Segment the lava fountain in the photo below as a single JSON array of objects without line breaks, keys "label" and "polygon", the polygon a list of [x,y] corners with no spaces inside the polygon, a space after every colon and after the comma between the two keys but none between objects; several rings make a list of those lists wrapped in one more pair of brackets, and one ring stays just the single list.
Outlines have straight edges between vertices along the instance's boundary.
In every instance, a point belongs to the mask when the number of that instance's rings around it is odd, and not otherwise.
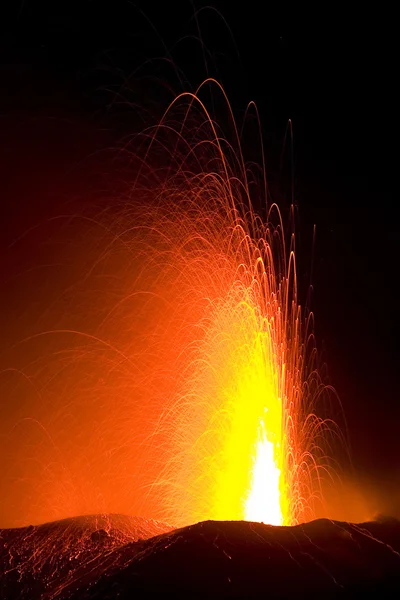
[{"label": "lava fountain", "polygon": [[[53,518],[93,512],[131,512],[182,525],[208,519],[247,519],[273,524],[293,524],[314,518],[316,504],[321,502],[324,481],[335,477],[329,450],[332,440],[342,437],[338,427],[317,409],[325,411],[331,391],[319,375],[312,313],[300,310],[297,288],[294,231],[283,224],[293,221],[293,205],[284,217],[268,192],[261,144],[261,166],[244,160],[240,135],[223,90],[215,81],[208,80],[194,93],[183,93],[174,100],[157,126],[130,140],[121,156],[129,158],[129,178],[135,177],[128,194],[93,216],[72,214],[66,220],[70,229],[75,221],[88,223],[85,233],[74,241],[74,262],[83,268],[46,311],[45,326],[24,340],[26,346],[40,339],[47,353],[14,370],[35,386],[41,405],[33,420],[21,412],[12,431],[38,425],[52,445],[50,458],[41,444],[34,464],[40,466],[41,494],[52,495]],[[224,119],[211,114],[204,99],[213,87],[224,104]],[[257,114],[252,104],[247,111]]]},{"label": "lava fountain", "polygon": [[[179,290],[173,301],[181,337],[173,374],[177,387],[160,418],[159,431],[171,435],[172,443],[165,455],[167,460],[156,483],[161,488],[177,521],[181,521],[180,510],[191,514],[191,519],[247,519],[278,525],[295,523],[312,518],[316,499],[321,495],[321,479],[332,474],[326,441],[338,433],[332,420],[319,418],[315,410],[324,395],[330,392],[318,374],[311,313],[303,317],[298,301],[293,231],[287,237],[279,207],[269,200],[265,181],[260,181],[244,159],[239,135],[226,98],[234,136],[229,141],[200,98],[203,87],[217,83],[209,80],[194,94],[182,94],[171,105],[150,140],[147,157],[159,143],[166,148],[166,139],[174,139],[168,177],[160,187],[156,205],[152,206],[152,234],[161,235],[168,248],[166,256],[158,252],[157,261],[165,261],[163,272],[173,269],[177,276],[175,284]],[[253,198],[263,208],[264,219],[254,210]],[[181,121],[179,126],[172,116],[180,110]]]}]

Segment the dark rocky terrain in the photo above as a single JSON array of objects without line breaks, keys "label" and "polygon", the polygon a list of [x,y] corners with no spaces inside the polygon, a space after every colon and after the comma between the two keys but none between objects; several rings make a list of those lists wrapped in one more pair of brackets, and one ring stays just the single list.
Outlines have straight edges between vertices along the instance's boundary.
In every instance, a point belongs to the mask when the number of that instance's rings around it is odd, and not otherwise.
[{"label": "dark rocky terrain", "polygon": [[361,524],[319,520],[293,527],[274,527],[258,523],[209,521],[175,530],[155,521],[118,515],[95,515],[17,529],[0,529],[0,597],[8,600],[21,599],[63,599],[86,600],[143,598],[356,598],[365,596],[378,598],[399,597],[400,589],[400,521],[388,518]]}]

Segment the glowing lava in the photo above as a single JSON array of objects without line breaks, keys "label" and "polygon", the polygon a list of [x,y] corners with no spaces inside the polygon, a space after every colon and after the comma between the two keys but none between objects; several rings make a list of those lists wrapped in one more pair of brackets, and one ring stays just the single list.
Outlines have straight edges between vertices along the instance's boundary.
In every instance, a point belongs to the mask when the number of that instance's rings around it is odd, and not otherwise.
[{"label": "glowing lava", "polygon": [[[198,386],[207,375],[208,381],[212,378],[213,391],[201,385],[206,398],[212,394],[216,399],[214,412],[209,419],[220,426],[212,434],[218,441],[211,459],[212,469],[216,466],[214,511],[217,518],[242,519],[261,521],[271,524],[280,524],[290,522],[286,464],[282,449],[285,450],[285,407],[282,400],[284,382],[280,351],[276,343],[277,332],[273,323],[279,322],[279,307],[265,277],[265,271],[261,271],[261,287],[253,275],[242,273],[242,283],[234,282],[234,290],[228,294],[222,310],[218,310],[210,325],[209,341],[203,349],[205,365],[209,365],[197,381]],[[218,365],[218,371],[213,373],[212,365]],[[276,311],[276,315],[271,314],[271,309]]]},{"label": "glowing lava", "polygon": [[255,460],[253,468],[250,491],[245,506],[245,520],[264,522],[273,525],[281,525],[283,522],[283,517],[281,505],[281,493],[280,486],[281,472],[277,465],[275,456],[279,450],[279,447],[275,450],[274,444],[267,439],[264,426],[260,424],[259,434],[259,438],[256,445],[255,454]]}]

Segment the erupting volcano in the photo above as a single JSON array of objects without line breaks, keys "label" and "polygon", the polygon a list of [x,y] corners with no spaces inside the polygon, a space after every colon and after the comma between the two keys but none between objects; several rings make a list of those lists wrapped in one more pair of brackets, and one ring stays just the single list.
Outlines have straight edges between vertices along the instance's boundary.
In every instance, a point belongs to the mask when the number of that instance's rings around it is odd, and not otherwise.
[{"label": "erupting volcano", "polygon": [[[285,588],[271,574],[269,582],[275,592],[289,598],[295,586],[304,586],[311,570],[315,594],[354,588],[356,580],[337,548],[344,548],[355,565],[362,547],[367,565],[374,560],[378,568],[371,581],[395,583],[399,559],[396,521],[358,526],[323,520],[303,525],[323,509],[323,489],[340,481],[329,453],[335,440],[346,441],[339,427],[326,414],[335,395],[319,374],[311,311],[301,311],[297,287],[293,203],[282,211],[269,195],[264,169],[245,162],[239,133],[223,89],[210,78],[194,93],[183,93],[174,100],[157,126],[132,139],[124,150],[136,179],[127,194],[114,204],[92,214],[76,213],[58,218],[55,236],[61,265],[74,263],[70,281],[49,300],[33,331],[14,346],[16,365],[2,371],[8,393],[21,394],[16,381],[35,392],[35,404],[16,405],[15,421],[4,439],[3,477],[10,482],[11,497],[21,482],[13,475],[19,470],[35,492],[36,503],[30,508],[20,495],[21,514],[37,521],[74,517],[44,525],[1,530],[0,562],[2,586],[7,598],[95,598],[128,597],[132,589],[158,595],[161,589],[180,598],[195,589],[192,560],[199,552],[210,570],[194,596],[222,597],[235,593],[257,598],[263,586],[263,569],[253,569],[274,557],[272,570],[292,569],[293,577]],[[214,87],[225,101],[230,138],[201,97]],[[178,568],[189,560],[185,574]],[[131,518],[109,512],[138,515]],[[273,528],[263,524],[292,526]]]},{"label": "erupting volcano", "polygon": [[[396,462],[396,442],[383,443],[396,429],[395,359],[386,361],[398,340],[392,320],[376,307],[390,307],[390,294],[374,283],[389,280],[394,272],[395,238],[382,224],[392,209],[369,215],[365,198],[379,198],[368,177],[368,197],[359,186],[357,167],[378,172],[379,188],[391,169],[385,143],[373,142],[373,113],[378,111],[369,89],[386,90],[373,79],[373,64],[383,65],[376,53],[365,59],[366,91],[361,92],[362,59],[372,41],[360,46],[352,30],[349,52],[338,27],[327,42],[327,31],[296,24],[298,35],[272,17],[256,19],[259,6],[225,4],[236,29],[232,31],[217,7],[160,5],[80,3],[79,8],[55,6],[45,15],[26,2],[19,8],[18,25],[10,35],[10,62],[0,78],[10,105],[0,110],[4,122],[1,247],[0,424],[0,598],[7,600],[102,600],[140,598],[313,598],[396,597],[400,592],[400,522],[394,518],[370,516],[397,512],[397,484],[387,487]],[[382,230],[372,252],[366,249],[366,231]],[[324,348],[339,394],[331,386],[319,348]],[[369,495],[368,465],[378,473],[376,489]],[[353,115],[370,100],[369,118],[356,121]],[[243,39],[246,54],[234,60],[237,35]],[[381,94],[388,115],[390,92]],[[28,52],[30,35],[35,38],[36,50]],[[349,439],[355,440],[350,460]]]}]

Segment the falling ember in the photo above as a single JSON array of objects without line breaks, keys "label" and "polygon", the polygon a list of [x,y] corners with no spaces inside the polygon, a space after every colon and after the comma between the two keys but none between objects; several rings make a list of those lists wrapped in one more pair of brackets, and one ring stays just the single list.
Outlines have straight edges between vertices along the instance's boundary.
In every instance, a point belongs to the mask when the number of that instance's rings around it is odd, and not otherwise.
[{"label": "falling ember", "polygon": [[[19,413],[9,435],[20,436],[19,441],[5,442],[4,449],[27,444],[39,483],[32,494],[43,507],[42,497],[50,498],[54,509],[47,517],[59,518],[81,513],[123,512],[183,525],[206,519],[243,519],[288,525],[313,518],[326,476],[333,477],[328,445],[339,434],[332,422],[316,415],[328,392],[319,375],[312,326],[313,314],[303,314],[298,303],[294,235],[283,226],[286,221],[267,191],[264,164],[258,170],[243,158],[242,143],[224,93],[214,81],[207,81],[193,94],[182,94],[172,103],[157,127],[134,139],[127,153],[135,179],[127,201],[81,221],[89,225],[73,255],[82,268],[65,291],[57,296],[42,321],[42,333],[26,337],[25,346],[41,341],[47,353],[14,369],[12,377],[23,372],[22,384],[32,384],[39,410]],[[214,114],[212,118],[200,97],[210,85],[221,91],[229,123],[224,132]],[[71,240],[71,230],[76,215],[67,222],[65,237]],[[28,487],[29,476],[19,479]]]}]

